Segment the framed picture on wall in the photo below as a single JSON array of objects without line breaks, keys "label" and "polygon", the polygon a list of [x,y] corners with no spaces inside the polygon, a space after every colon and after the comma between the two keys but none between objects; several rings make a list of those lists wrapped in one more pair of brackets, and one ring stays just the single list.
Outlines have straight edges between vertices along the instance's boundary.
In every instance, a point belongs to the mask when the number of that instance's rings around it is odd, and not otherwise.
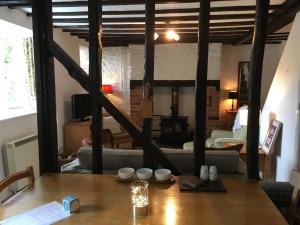
[{"label": "framed picture on wall", "polygon": [[238,107],[249,104],[248,103],[248,86],[250,71],[250,62],[246,61],[241,61],[243,62],[239,62],[238,69]]},{"label": "framed picture on wall", "polygon": [[270,124],[268,131],[262,146],[262,150],[268,155],[269,154],[273,151],[274,147],[274,144],[277,138],[279,132],[282,126],[282,123],[280,121],[273,119]]}]

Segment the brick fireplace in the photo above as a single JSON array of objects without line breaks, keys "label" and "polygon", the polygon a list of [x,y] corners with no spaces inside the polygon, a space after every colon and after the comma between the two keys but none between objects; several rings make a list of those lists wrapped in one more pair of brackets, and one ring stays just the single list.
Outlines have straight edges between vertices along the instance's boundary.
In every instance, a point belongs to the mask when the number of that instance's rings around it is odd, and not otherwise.
[{"label": "brick fireplace", "polygon": [[[206,128],[206,133],[209,137],[212,130],[221,127],[219,114],[220,104],[220,84],[219,80],[208,81],[207,94],[207,105]],[[142,97],[142,81],[138,80],[131,80],[130,85],[130,109],[131,119],[138,125],[142,128],[142,115],[141,111]],[[170,87],[174,84],[179,87],[194,87],[194,81],[189,80],[187,81],[155,81],[154,86],[157,87]],[[193,127],[193,124],[190,124],[190,127]],[[184,114],[179,116],[185,116]],[[171,105],[171,101],[169,104]],[[180,106],[180,100],[179,103]]]}]

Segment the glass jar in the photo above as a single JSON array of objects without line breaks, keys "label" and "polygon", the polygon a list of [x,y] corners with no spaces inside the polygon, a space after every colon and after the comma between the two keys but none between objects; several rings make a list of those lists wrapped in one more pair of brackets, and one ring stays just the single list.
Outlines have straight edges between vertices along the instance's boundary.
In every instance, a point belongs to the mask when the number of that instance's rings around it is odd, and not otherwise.
[{"label": "glass jar", "polygon": [[133,216],[144,216],[148,215],[148,206],[149,202],[148,197],[148,185],[149,185],[147,181],[137,180],[139,181],[132,182],[131,185],[131,195],[133,211]]}]

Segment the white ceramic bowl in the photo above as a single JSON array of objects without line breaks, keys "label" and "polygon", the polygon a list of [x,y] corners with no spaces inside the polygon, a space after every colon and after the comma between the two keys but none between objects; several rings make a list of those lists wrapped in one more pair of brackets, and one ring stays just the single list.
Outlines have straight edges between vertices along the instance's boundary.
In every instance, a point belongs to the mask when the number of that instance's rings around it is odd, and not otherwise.
[{"label": "white ceramic bowl", "polygon": [[153,170],[149,168],[141,168],[136,171],[137,175],[138,178],[142,180],[147,180],[151,178],[153,174]]},{"label": "white ceramic bowl", "polygon": [[129,167],[124,167],[126,168],[121,168],[118,170],[118,174],[121,179],[129,179],[133,177],[134,175],[135,170],[134,169]]},{"label": "white ceramic bowl", "polygon": [[171,171],[167,169],[158,169],[156,170],[155,171],[155,176],[158,181],[165,181],[169,179],[171,175]]}]

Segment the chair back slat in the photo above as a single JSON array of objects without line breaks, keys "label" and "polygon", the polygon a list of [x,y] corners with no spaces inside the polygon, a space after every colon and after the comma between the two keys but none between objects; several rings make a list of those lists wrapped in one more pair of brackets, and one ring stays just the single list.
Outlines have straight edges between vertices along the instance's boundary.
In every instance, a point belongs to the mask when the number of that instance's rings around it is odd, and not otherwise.
[{"label": "chair back slat", "polygon": [[10,175],[1,181],[0,182],[0,192],[11,184],[19,180],[24,178],[28,178],[28,181],[29,185],[33,184],[34,182],[34,173],[33,168],[32,166],[28,166],[25,171],[18,172]]}]

